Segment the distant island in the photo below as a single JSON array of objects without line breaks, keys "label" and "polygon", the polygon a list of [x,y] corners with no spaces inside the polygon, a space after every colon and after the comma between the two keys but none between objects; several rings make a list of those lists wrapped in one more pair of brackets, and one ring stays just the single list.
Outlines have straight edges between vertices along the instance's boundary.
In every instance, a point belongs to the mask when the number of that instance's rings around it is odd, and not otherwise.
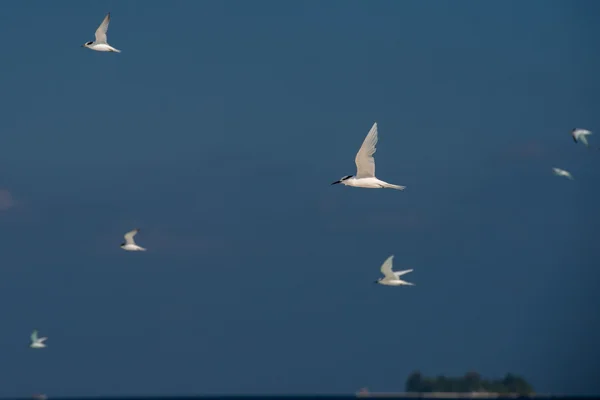
[{"label": "distant island", "polygon": [[533,387],[523,378],[517,375],[507,373],[504,378],[496,380],[482,378],[480,374],[476,372],[468,372],[462,377],[447,377],[442,375],[435,377],[425,377],[418,371],[414,371],[407,379],[405,387],[406,392],[419,393],[471,393],[475,392],[484,393],[531,395],[535,393]]}]

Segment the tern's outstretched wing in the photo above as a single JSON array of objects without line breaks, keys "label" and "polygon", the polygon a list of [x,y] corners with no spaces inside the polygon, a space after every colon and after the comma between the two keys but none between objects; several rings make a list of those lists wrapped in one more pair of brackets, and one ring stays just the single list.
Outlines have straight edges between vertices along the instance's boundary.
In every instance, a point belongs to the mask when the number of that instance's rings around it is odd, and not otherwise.
[{"label": "tern's outstretched wing", "polygon": [[97,43],[101,43],[106,44],[107,42],[107,32],[110,21],[110,12],[109,12],[104,19],[98,28],[95,33],[95,42]]},{"label": "tern's outstretched wing", "polygon": [[393,262],[394,255],[392,255],[386,259],[382,265],[380,270],[384,277],[392,279],[396,279],[396,277],[392,270]]},{"label": "tern's outstretched wing", "polygon": [[30,337],[32,342],[36,342],[38,339],[38,331],[36,330],[34,330],[31,335]]},{"label": "tern's outstretched wing", "polygon": [[571,173],[565,170],[558,168],[553,168],[554,175],[561,176],[567,177],[567,178],[572,180],[573,179]]},{"label": "tern's outstretched wing", "polygon": [[577,128],[572,131],[572,134],[575,141],[580,141],[587,147],[589,147],[588,142],[586,136],[592,134],[592,132],[586,129]]},{"label": "tern's outstretched wing", "polygon": [[365,139],[355,158],[355,162],[357,169],[356,179],[371,177],[375,177],[375,163],[373,155],[376,151],[376,145],[378,141],[378,130],[377,123],[375,122]]},{"label": "tern's outstretched wing", "polygon": [[413,269],[409,269],[407,270],[406,270],[394,272],[392,273],[394,274],[396,278],[398,278],[403,275],[404,275],[413,271]]},{"label": "tern's outstretched wing", "polygon": [[134,237],[139,231],[141,229],[138,228],[126,233],[124,236],[126,243],[127,244],[135,244]]},{"label": "tern's outstretched wing", "polygon": [[41,337],[43,338],[39,338],[38,341],[40,343],[42,343],[47,340],[47,337]]}]

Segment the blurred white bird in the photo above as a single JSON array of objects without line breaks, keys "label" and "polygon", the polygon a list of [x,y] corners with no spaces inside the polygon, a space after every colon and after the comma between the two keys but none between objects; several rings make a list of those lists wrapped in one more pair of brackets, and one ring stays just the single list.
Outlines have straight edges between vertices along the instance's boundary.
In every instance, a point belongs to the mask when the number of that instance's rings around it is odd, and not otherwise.
[{"label": "blurred white bird", "polygon": [[31,342],[30,347],[33,348],[43,348],[47,346],[43,343],[48,338],[44,337],[38,338],[38,331],[34,330],[31,335]]},{"label": "blurred white bird", "polygon": [[415,284],[401,280],[399,277],[405,274],[409,273],[413,271],[413,269],[406,270],[394,272],[392,269],[394,255],[389,256],[381,266],[381,271],[384,277],[379,279],[374,282],[379,284],[392,286],[409,285],[413,286]]},{"label": "blurred white bird", "polygon": [[553,167],[552,169],[554,174],[558,176],[562,176],[566,177],[571,180],[573,180],[573,179],[572,175],[568,171],[558,168]]},{"label": "blurred white bird", "polygon": [[140,229],[138,228],[126,233],[124,236],[125,240],[125,242],[121,244],[121,248],[127,251],[146,251],[146,249],[137,245],[134,240],[134,236],[138,233]]},{"label": "blurred white bird", "polygon": [[405,186],[396,185],[380,180],[375,177],[375,161],[373,155],[376,150],[376,146],[378,139],[378,132],[377,123],[374,123],[371,129],[365,139],[355,158],[355,162],[357,169],[357,173],[355,177],[351,175],[342,177],[341,179],[332,183],[331,185],[342,183],[343,185],[355,187],[368,188],[390,188],[400,190],[404,190]]},{"label": "blurred white bird", "polygon": [[590,135],[593,133],[592,132],[586,129],[574,128],[571,132],[572,137],[575,142],[581,141],[585,146],[589,148],[589,145],[586,136]]},{"label": "blurred white bird", "polygon": [[120,53],[121,51],[111,46],[107,42],[107,32],[110,21],[110,11],[106,16],[103,21],[98,28],[95,33],[95,41],[93,42],[89,41],[82,45],[82,47],[86,47],[93,50],[97,51],[106,52],[115,52]]}]

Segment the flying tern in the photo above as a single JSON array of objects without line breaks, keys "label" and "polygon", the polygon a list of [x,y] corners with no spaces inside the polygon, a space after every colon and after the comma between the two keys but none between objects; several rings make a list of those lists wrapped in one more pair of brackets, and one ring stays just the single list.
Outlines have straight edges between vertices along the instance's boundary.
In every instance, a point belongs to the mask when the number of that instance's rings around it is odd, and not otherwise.
[{"label": "flying tern", "polygon": [[30,347],[33,348],[43,348],[47,346],[43,343],[48,338],[44,337],[38,338],[38,331],[34,330],[31,335],[31,342]]},{"label": "flying tern", "polygon": [[82,47],[86,47],[92,50],[104,52],[115,52],[120,53],[121,51],[111,46],[107,42],[107,32],[110,21],[110,11],[104,19],[98,28],[95,33],[95,42],[89,41],[82,45]]},{"label": "flying tern", "polygon": [[355,158],[355,162],[357,169],[356,176],[349,175],[343,177],[339,180],[332,183],[331,185],[340,183],[347,186],[366,188],[390,188],[400,190],[404,190],[405,186],[396,185],[380,180],[375,177],[375,161],[373,155],[376,151],[376,145],[378,141],[378,130],[377,123],[375,122],[365,139]]},{"label": "flying tern", "polygon": [[586,129],[585,129],[576,128],[572,129],[571,134],[575,143],[579,142],[579,141],[583,143],[585,146],[589,148],[589,146],[586,135],[587,136],[592,134],[592,132]]},{"label": "flying tern", "polygon": [[415,284],[401,280],[399,277],[405,274],[409,273],[413,271],[413,269],[406,270],[394,272],[392,269],[394,255],[392,255],[386,259],[382,265],[380,269],[384,277],[379,279],[374,283],[391,286],[395,286],[408,285],[413,286]]},{"label": "flying tern", "polygon": [[140,229],[138,228],[126,233],[124,236],[125,240],[125,242],[120,245],[121,248],[127,251],[146,251],[146,249],[137,245],[134,240],[134,236],[138,233]]},{"label": "flying tern", "polygon": [[571,173],[563,169],[553,167],[552,169],[554,174],[558,176],[562,176],[567,178],[571,180],[573,180]]}]

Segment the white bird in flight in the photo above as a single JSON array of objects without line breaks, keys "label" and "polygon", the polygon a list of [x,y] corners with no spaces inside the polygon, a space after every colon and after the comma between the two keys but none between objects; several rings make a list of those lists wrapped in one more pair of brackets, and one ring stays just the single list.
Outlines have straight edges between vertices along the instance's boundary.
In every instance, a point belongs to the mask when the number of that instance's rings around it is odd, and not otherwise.
[{"label": "white bird in flight", "polygon": [[138,233],[140,229],[138,228],[126,233],[124,236],[125,240],[125,242],[120,245],[121,248],[127,251],[146,251],[146,249],[137,245],[134,240],[134,236]]},{"label": "white bird in flight", "polygon": [[365,139],[355,158],[355,162],[357,169],[356,177],[351,175],[342,177],[341,179],[332,183],[331,185],[342,183],[342,185],[365,188],[390,188],[400,190],[404,190],[405,186],[396,185],[380,180],[375,177],[375,161],[373,155],[376,151],[376,146],[378,139],[378,134],[377,123],[374,123],[371,129]]},{"label": "white bird in flight", "polygon": [[121,51],[111,46],[107,42],[107,32],[110,21],[110,11],[104,19],[98,28],[95,33],[95,41],[93,42],[89,41],[82,45],[82,47],[86,47],[93,50],[97,51],[106,52],[115,52],[120,53]]},{"label": "white bird in flight", "polygon": [[392,286],[396,286],[407,285],[413,286],[415,284],[401,280],[399,277],[405,274],[409,273],[413,271],[413,269],[406,270],[394,272],[392,269],[394,255],[390,255],[384,262],[381,267],[381,271],[384,277],[379,279],[374,282],[384,285]]},{"label": "white bird in flight", "polygon": [[575,142],[581,141],[585,146],[589,148],[589,145],[586,136],[590,135],[593,133],[592,132],[586,129],[574,128],[571,132],[572,137]]},{"label": "white bird in flight", "polygon": [[30,347],[33,348],[43,348],[47,346],[43,343],[48,338],[44,337],[38,338],[38,331],[34,330],[31,335],[31,342]]},{"label": "white bird in flight", "polygon": [[566,177],[571,180],[573,180],[571,173],[563,169],[553,167],[552,169],[554,174],[558,176],[562,176]]}]

